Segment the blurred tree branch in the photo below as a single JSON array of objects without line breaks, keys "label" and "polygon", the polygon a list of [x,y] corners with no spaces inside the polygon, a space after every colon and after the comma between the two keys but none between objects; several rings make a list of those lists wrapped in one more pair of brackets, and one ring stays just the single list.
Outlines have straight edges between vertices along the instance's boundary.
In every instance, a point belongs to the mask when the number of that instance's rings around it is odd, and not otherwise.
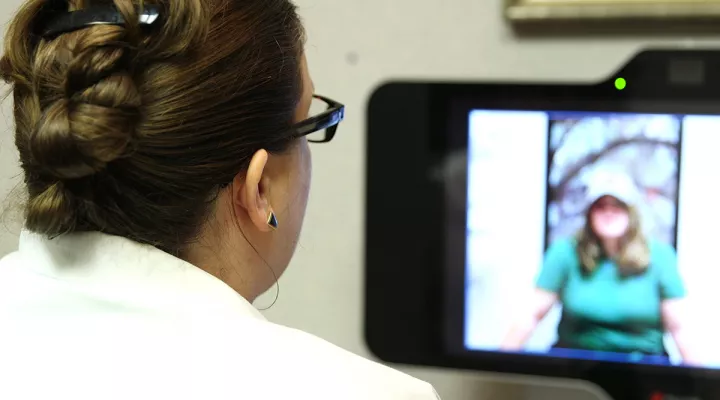
[{"label": "blurred tree branch", "polygon": [[557,199],[561,197],[565,191],[568,184],[586,167],[595,163],[609,153],[625,146],[635,145],[665,146],[677,149],[678,143],[674,141],[655,139],[644,137],[632,137],[634,138],[619,139],[611,142],[601,150],[587,154],[586,156],[577,161],[574,165],[569,168],[567,172],[560,181],[553,189],[551,195],[553,199]]},{"label": "blurred tree branch", "polygon": [[562,148],[563,145],[573,128],[577,125],[580,120],[579,119],[575,120],[567,120],[562,124],[564,129],[557,143],[551,150],[548,155],[548,165],[553,165],[553,162],[558,149]]}]

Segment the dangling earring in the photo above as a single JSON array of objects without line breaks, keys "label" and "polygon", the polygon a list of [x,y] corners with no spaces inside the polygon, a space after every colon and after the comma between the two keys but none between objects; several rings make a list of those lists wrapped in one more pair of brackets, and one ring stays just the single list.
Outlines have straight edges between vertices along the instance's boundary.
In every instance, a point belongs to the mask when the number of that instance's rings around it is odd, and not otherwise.
[{"label": "dangling earring", "polygon": [[276,216],[271,207],[268,213],[267,222],[267,223],[273,230],[277,229],[279,224]]}]

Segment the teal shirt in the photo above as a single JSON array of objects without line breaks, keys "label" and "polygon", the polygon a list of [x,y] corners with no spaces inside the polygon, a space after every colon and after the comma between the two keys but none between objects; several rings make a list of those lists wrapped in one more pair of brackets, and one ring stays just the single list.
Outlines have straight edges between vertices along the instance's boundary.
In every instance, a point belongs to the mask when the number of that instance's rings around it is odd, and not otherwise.
[{"label": "teal shirt", "polygon": [[645,272],[636,276],[622,277],[613,261],[607,260],[600,262],[597,269],[589,274],[584,274],[575,248],[575,239],[558,240],[550,246],[545,255],[543,266],[537,280],[537,287],[557,294],[563,306],[563,313],[558,328],[558,344],[563,347],[580,349],[615,352],[636,352],[655,355],[664,354],[663,335],[663,326],[661,318],[661,304],[662,300],[685,297],[685,289],[677,268],[677,257],[674,248],[669,245],[657,242],[650,242],[651,264]]}]

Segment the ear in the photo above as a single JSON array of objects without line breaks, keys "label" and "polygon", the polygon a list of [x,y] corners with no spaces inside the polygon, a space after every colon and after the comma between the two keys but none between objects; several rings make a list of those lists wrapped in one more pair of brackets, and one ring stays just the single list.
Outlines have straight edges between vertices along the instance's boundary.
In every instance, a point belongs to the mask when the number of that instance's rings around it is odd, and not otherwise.
[{"label": "ear", "polygon": [[233,183],[233,203],[237,211],[247,214],[253,225],[261,232],[268,232],[274,228],[268,223],[272,210],[267,195],[268,179],[264,173],[268,160],[268,154],[266,150],[259,150],[253,155],[246,171],[237,175]]}]

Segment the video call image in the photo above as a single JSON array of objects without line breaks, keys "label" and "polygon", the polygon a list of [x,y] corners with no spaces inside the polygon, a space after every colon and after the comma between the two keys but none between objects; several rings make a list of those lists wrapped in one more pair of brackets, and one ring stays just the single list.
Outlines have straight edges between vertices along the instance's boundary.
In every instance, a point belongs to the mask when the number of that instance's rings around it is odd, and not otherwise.
[{"label": "video call image", "polygon": [[475,110],[469,116],[465,345],[468,350],[523,352],[559,357],[652,364],[720,368],[720,348],[716,318],[711,311],[720,305],[720,291],[717,286],[719,274],[715,228],[720,223],[713,189],[720,166],[720,117],[714,116]]}]

